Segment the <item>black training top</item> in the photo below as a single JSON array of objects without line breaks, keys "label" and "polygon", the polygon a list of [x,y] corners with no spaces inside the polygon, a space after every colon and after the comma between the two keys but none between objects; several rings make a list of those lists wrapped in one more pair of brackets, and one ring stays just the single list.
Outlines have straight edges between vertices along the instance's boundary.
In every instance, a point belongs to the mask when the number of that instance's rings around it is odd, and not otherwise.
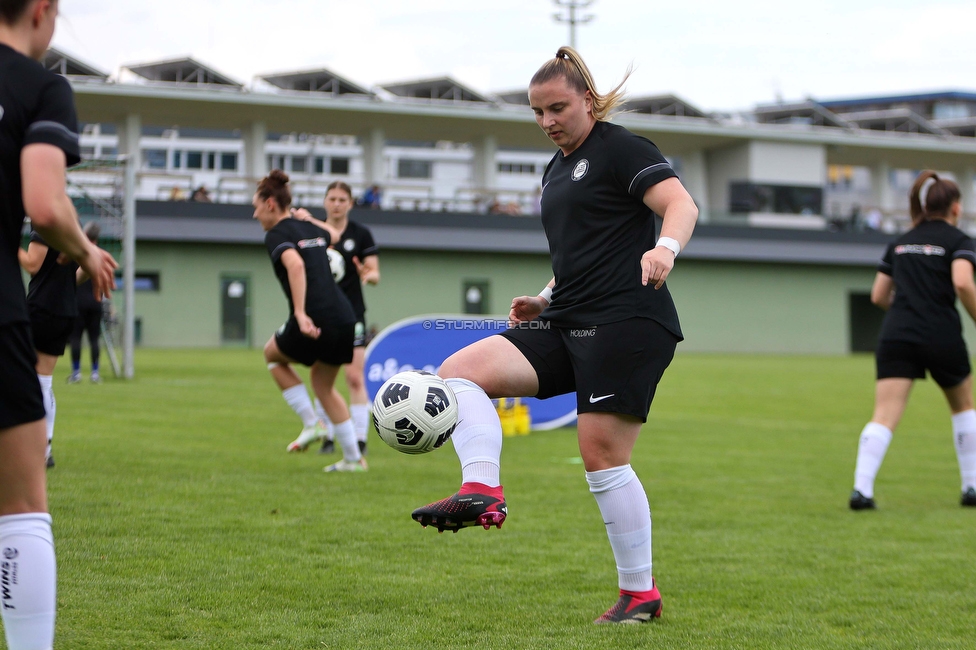
[{"label": "black training top", "polygon": [[329,233],[308,222],[285,217],[265,234],[265,243],[275,271],[289,304],[290,313],[294,314],[294,306],[286,267],[281,260],[282,254],[288,249],[295,249],[301,256],[305,265],[306,287],[306,298],[305,311],[319,327],[328,326],[347,325],[355,323],[354,315],[348,300],[337,288],[330,269],[327,251],[330,241]]},{"label": "black training top", "polygon": [[682,339],[676,310],[666,285],[657,291],[651,284],[641,285],[641,256],[656,245],[654,213],[643,203],[644,192],[650,187],[676,175],[671,166],[653,143],[616,125],[598,120],[584,142],[567,157],[557,151],[543,175],[542,220],[549,244],[555,281],[551,304],[541,314],[559,327],[590,326],[615,322],[633,317],[646,317],[656,321]]},{"label": "black training top", "polygon": [[961,319],[955,306],[956,298],[951,272],[951,263],[957,259],[965,259],[976,265],[976,248],[973,241],[962,231],[943,220],[932,220],[923,222],[889,245],[877,270],[892,277],[895,288],[895,296],[883,322],[881,339],[930,344],[961,335]]},{"label": "black training top", "polygon": [[79,162],[79,146],[73,96],[70,86],[64,78],[45,69],[42,65],[0,43],[0,325],[28,321],[28,311],[17,253],[20,245],[25,213],[21,192],[22,184],[20,164],[21,150],[29,144],[40,143],[52,144],[65,152],[68,166]]},{"label": "black training top", "polygon": [[29,240],[49,247],[39,271],[31,278],[28,287],[27,301],[31,311],[40,309],[51,315],[72,318],[76,317],[78,312],[76,300],[76,271],[79,265],[70,261],[65,264],[58,264],[59,251],[50,246],[34,231]]},{"label": "black training top", "polygon": [[345,265],[345,273],[337,282],[339,287],[350,301],[357,321],[363,321],[366,309],[362,291],[362,285],[352,257],[357,257],[361,264],[366,256],[377,255],[379,250],[370,231],[367,227],[352,220],[347,220],[347,225],[334,249],[342,255]]}]

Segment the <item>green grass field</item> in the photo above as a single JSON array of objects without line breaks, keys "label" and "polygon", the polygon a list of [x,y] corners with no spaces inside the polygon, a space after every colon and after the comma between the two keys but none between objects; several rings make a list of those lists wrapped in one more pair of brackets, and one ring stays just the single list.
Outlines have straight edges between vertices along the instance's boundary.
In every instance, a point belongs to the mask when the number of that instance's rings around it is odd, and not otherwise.
[{"label": "green grass field", "polygon": [[284,453],[301,426],[273,385],[258,351],[139,351],[136,380],[66,386],[66,361],[55,376],[58,411],[54,469],[48,474],[59,567],[57,648],[308,648],[973,648],[976,625],[976,510],[960,508],[958,475],[947,408],[933,382],[920,382],[879,477],[876,512],[851,513],[847,508],[858,434],[871,412],[874,361],[868,356],[841,358],[679,355],[661,385],[632,462],[648,491],[654,520],[654,571],[664,598],[664,617],[654,625],[597,627],[590,622],[616,599],[616,572],[602,521],[585,483],[572,428],[505,440],[502,475],[511,514],[502,530],[436,534],[409,519],[412,508],[454,492],[460,477],[451,448],[420,457],[402,456],[371,437],[369,474],[325,475],[321,467],[337,458]]}]

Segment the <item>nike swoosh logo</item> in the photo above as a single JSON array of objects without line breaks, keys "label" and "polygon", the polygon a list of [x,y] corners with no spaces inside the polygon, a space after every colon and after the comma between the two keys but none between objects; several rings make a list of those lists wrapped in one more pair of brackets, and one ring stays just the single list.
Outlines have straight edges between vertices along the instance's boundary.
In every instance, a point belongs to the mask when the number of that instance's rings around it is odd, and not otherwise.
[{"label": "nike swoosh logo", "polygon": [[595,397],[591,392],[591,396],[589,397],[589,401],[591,404],[599,402],[606,399],[614,396],[616,394],[612,394],[604,395],[599,397]]}]

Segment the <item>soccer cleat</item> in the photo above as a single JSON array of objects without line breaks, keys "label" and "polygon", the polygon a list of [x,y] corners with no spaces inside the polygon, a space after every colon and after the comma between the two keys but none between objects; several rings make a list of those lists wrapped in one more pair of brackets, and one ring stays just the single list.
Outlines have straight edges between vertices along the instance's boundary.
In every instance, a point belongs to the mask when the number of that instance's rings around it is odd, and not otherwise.
[{"label": "soccer cleat", "polygon": [[81,377],[80,372],[75,371],[70,374],[67,378],[67,383],[71,384],[80,383],[81,381]]},{"label": "soccer cleat", "polygon": [[101,380],[100,375],[98,371],[92,371],[91,375],[90,376],[90,380],[91,382],[96,384],[101,383]]},{"label": "soccer cleat", "polygon": [[850,497],[849,503],[850,509],[855,511],[869,509],[876,509],[876,507],[874,499],[869,497],[864,496],[859,490],[853,490]]},{"label": "soccer cleat", "polygon": [[286,447],[288,452],[302,452],[306,450],[311,443],[325,436],[325,429],[317,424],[310,427],[304,427],[298,437]]},{"label": "soccer cleat", "polygon": [[621,590],[618,601],[602,615],[593,622],[599,624],[607,623],[632,624],[646,623],[661,616],[663,609],[661,595],[654,582],[652,590],[645,592],[633,592]]},{"label": "soccer cleat", "polygon": [[333,439],[324,438],[320,449],[318,453],[323,454],[331,454],[335,453],[335,445]]},{"label": "soccer cleat", "polygon": [[48,455],[46,459],[46,468],[50,469],[51,468],[55,467],[55,461],[53,457],[53,455]]},{"label": "soccer cleat", "polygon": [[359,450],[361,454],[361,455],[365,456],[367,452],[367,442],[362,440],[361,439],[358,443]]},{"label": "soccer cleat", "polygon": [[976,506],[976,488],[970,487],[961,495],[961,506]]},{"label": "soccer cleat", "polygon": [[493,525],[500,529],[507,517],[508,509],[504,498],[502,486],[492,487],[479,483],[471,482],[462,484],[461,489],[456,494],[412,511],[412,518],[423,526],[435,526],[440,533],[447,529],[456,532],[461,528],[479,525],[487,530]]},{"label": "soccer cleat", "polygon": [[324,472],[363,472],[368,471],[368,466],[365,458],[361,458],[356,461],[348,461],[344,459],[334,464],[328,466],[323,469]]}]

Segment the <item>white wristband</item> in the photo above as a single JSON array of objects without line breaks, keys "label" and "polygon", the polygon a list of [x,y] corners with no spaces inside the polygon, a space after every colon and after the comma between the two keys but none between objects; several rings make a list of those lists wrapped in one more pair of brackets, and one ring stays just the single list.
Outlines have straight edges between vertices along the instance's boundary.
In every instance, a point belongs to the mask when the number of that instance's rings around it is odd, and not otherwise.
[{"label": "white wristband", "polygon": [[542,298],[546,300],[546,302],[551,304],[551,298],[553,291],[551,287],[547,286],[537,295]]},{"label": "white wristband", "polygon": [[668,249],[677,257],[681,249],[681,247],[678,241],[670,237],[660,237],[657,242],[656,246],[662,246]]}]

